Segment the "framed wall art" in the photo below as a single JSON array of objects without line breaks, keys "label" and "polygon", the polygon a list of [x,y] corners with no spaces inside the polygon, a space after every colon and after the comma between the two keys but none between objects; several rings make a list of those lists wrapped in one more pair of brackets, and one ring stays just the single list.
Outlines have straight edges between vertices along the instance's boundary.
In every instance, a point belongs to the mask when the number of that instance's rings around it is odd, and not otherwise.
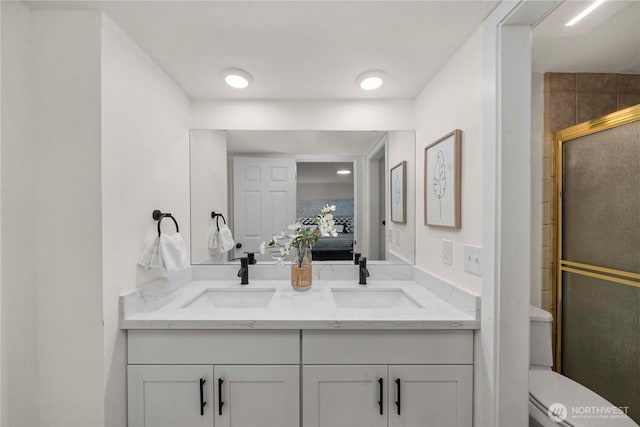
[{"label": "framed wall art", "polygon": [[406,223],[406,161],[403,161],[390,170],[391,221],[398,223]]},{"label": "framed wall art", "polygon": [[454,130],[425,148],[425,175],[424,179],[425,187],[425,225],[456,229],[461,229],[461,130]]}]

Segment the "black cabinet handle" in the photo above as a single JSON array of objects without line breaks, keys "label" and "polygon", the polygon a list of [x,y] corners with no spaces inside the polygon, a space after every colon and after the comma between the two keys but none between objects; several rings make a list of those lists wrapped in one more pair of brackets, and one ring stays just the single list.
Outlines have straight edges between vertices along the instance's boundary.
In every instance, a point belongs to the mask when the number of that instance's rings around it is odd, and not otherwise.
[{"label": "black cabinet handle", "polygon": [[395,403],[397,407],[397,415],[401,415],[401,381],[399,378],[395,380],[395,381],[397,389],[397,400]]},{"label": "black cabinet handle", "polygon": [[238,249],[241,249],[242,247],[242,243],[238,243],[234,246]]},{"label": "black cabinet handle", "polygon": [[379,398],[380,400],[378,401],[379,407],[379,411],[380,415],[383,415],[383,378],[379,378],[378,380],[379,386]]},{"label": "black cabinet handle", "polygon": [[207,402],[205,401],[204,400],[204,385],[207,381],[203,378],[200,378],[199,382],[200,396],[200,408],[201,416],[205,415],[204,414],[204,408]]},{"label": "black cabinet handle", "polygon": [[219,378],[218,381],[218,388],[219,410],[219,414],[221,417],[222,413],[222,409],[224,404],[224,402],[222,398],[222,389],[223,379]]}]

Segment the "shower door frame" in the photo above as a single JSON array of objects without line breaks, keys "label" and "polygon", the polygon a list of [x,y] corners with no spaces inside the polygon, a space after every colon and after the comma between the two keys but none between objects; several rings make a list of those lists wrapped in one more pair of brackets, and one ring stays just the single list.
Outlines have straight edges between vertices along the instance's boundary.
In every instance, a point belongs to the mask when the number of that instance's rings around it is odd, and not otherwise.
[{"label": "shower door frame", "polygon": [[554,255],[555,262],[554,267],[554,279],[552,297],[552,307],[555,307],[554,326],[556,337],[555,341],[554,368],[557,372],[562,372],[562,272],[568,272],[609,281],[629,286],[640,287],[640,274],[626,271],[613,269],[589,264],[580,263],[563,259],[562,242],[562,201],[564,177],[564,162],[563,143],[575,139],[638,121],[640,121],[640,104],[600,117],[593,120],[581,123],[554,133],[555,155],[555,184],[554,201],[556,216]]}]

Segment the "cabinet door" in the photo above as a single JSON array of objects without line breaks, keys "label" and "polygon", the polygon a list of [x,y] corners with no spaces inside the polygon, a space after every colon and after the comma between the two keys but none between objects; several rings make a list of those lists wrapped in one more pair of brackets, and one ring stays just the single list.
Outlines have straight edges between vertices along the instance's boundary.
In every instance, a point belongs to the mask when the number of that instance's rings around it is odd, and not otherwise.
[{"label": "cabinet door", "polygon": [[411,365],[399,366],[389,366],[389,427],[466,427],[472,425],[472,365]]},{"label": "cabinet door", "polygon": [[128,423],[130,427],[136,426],[153,427],[213,427],[213,365],[156,365],[152,366],[134,365],[128,365]]},{"label": "cabinet door", "polygon": [[303,367],[303,426],[308,427],[356,427],[387,426],[387,365],[335,365],[331,366],[319,365],[312,365]]},{"label": "cabinet door", "polygon": [[299,371],[299,365],[285,366],[236,366],[216,365],[214,370],[215,376],[216,397],[215,408],[215,427],[299,427],[300,392]]}]

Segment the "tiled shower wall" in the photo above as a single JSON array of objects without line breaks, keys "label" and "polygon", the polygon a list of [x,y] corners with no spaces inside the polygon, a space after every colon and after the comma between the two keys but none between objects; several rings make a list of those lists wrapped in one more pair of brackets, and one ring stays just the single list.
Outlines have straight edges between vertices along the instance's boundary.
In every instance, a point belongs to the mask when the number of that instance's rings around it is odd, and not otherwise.
[{"label": "tiled shower wall", "polygon": [[640,103],[640,74],[584,73],[545,73],[543,84],[544,97],[543,106],[543,224],[542,283],[542,308],[555,313],[555,302],[551,296],[555,293],[553,276],[555,257],[553,247],[556,220],[553,202],[554,181],[555,177],[553,133],[557,131],[604,115]]}]

